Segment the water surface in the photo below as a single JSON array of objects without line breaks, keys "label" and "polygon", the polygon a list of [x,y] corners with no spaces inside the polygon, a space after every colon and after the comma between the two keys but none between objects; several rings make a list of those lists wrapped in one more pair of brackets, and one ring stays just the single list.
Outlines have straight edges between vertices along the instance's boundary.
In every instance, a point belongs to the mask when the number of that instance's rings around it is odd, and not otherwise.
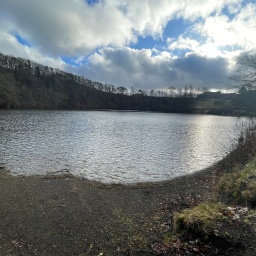
[{"label": "water surface", "polygon": [[229,149],[233,140],[238,134],[238,119],[234,117],[227,117],[207,115],[191,115],[136,112],[79,111],[47,111],[25,110],[0,110],[0,165],[4,165],[15,174],[23,174],[27,175],[42,174],[67,169],[75,175],[103,182],[127,183],[166,180],[178,176],[198,171],[209,166],[222,158]]}]

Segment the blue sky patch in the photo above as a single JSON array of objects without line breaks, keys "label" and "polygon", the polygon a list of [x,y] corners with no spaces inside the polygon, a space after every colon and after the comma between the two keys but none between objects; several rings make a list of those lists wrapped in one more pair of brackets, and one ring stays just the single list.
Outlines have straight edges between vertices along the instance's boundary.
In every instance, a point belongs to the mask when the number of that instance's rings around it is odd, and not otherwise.
[{"label": "blue sky patch", "polygon": [[188,27],[191,25],[183,19],[179,18],[180,19],[176,19],[170,20],[165,28],[163,35],[164,35],[164,38],[171,38],[169,37],[177,38],[182,34],[186,34],[188,31]]},{"label": "blue sky patch", "polygon": [[32,45],[28,40],[21,36],[17,33],[13,33],[13,34],[18,42],[22,45],[24,45],[29,47],[33,46]]},{"label": "blue sky patch", "polygon": [[131,45],[131,47],[138,50],[145,49],[151,49],[156,47],[157,43],[157,41],[153,38],[151,36],[148,36],[144,37],[138,37],[138,39],[137,43]]},{"label": "blue sky patch", "polygon": [[86,0],[86,2],[89,3],[87,4],[92,6],[96,4],[101,0]]},{"label": "blue sky patch", "polygon": [[77,61],[77,58],[66,57],[64,56],[60,58],[62,59],[61,60],[70,65],[75,66],[76,66],[76,67],[81,65],[81,63]]},{"label": "blue sky patch", "polygon": [[83,58],[82,60],[78,59],[78,57],[71,57],[63,56],[62,55],[61,60],[67,64],[71,65],[75,67],[79,67],[79,66],[88,64],[88,56]]}]

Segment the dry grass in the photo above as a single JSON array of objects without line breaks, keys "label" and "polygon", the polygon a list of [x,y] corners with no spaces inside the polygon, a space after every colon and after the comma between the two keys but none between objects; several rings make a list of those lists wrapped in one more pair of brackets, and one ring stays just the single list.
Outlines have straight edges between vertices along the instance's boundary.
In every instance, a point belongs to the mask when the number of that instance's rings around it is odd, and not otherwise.
[{"label": "dry grass", "polygon": [[183,230],[195,227],[205,230],[207,230],[217,224],[216,223],[216,222],[224,218],[224,213],[226,210],[226,206],[222,204],[218,203],[202,203],[195,207],[190,209],[186,209],[179,213],[174,214],[174,233],[178,233]]},{"label": "dry grass", "polygon": [[242,170],[236,169],[230,173],[224,174],[220,181],[218,185],[218,189],[217,190],[219,195],[219,199],[230,203],[241,204],[246,204],[244,205],[250,204],[251,206],[255,206],[256,200],[256,157],[246,165]]}]

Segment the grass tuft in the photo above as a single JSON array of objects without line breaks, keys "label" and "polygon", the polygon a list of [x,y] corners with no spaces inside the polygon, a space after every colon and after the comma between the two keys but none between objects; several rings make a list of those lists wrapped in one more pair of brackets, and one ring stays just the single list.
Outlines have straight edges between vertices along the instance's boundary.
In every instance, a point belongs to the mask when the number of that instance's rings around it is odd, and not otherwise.
[{"label": "grass tuft", "polygon": [[216,222],[217,221],[222,219],[225,218],[224,213],[226,209],[226,206],[220,203],[203,203],[191,209],[186,209],[181,212],[182,213],[175,213],[174,216],[174,233],[179,233],[187,229],[194,228],[199,228],[205,230],[211,228]]}]

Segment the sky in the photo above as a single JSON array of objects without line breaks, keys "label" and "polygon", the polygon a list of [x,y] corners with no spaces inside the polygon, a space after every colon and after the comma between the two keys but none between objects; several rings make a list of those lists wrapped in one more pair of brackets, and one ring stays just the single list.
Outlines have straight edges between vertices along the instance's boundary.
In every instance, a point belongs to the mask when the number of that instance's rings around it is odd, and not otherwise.
[{"label": "sky", "polygon": [[256,46],[256,0],[53,0],[0,0],[0,53],[30,59],[45,65],[83,76],[93,81],[112,83],[115,87],[122,86],[129,88],[133,87],[137,89],[162,89],[170,87],[182,88],[189,85],[198,88],[206,87],[215,89],[230,88],[228,78],[234,70],[236,57],[245,52],[254,50]]}]

